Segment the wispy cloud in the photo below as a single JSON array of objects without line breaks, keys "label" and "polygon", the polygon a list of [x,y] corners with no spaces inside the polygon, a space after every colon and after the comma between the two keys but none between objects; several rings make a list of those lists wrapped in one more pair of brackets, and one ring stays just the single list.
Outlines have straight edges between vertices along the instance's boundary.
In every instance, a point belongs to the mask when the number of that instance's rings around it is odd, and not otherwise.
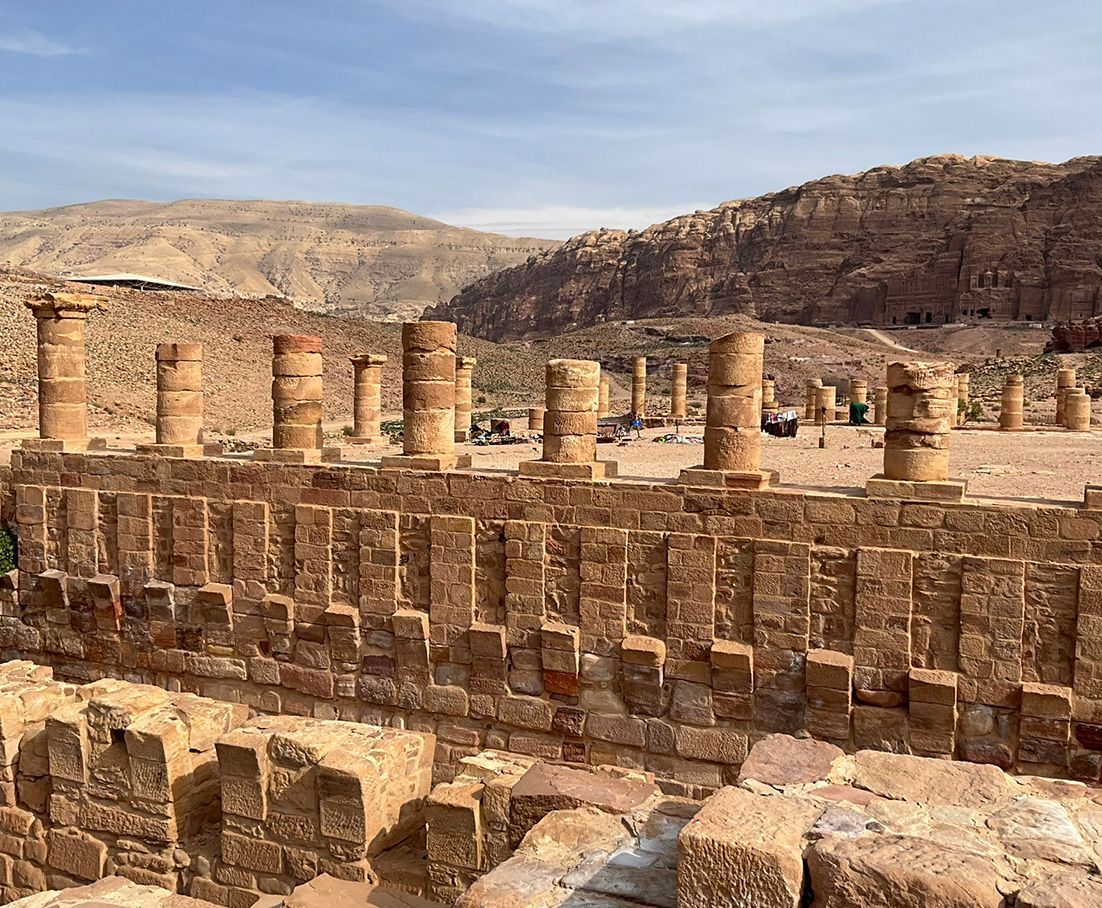
[{"label": "wispy cloud", "polygon": [[579,233],[600,228],[641,229],[703,206],[686,203],[667,207],[621,207],[599,208],[563,205],[549,205],[530,208],[467,208],[433,213],[431,217],[454,225],[514,236],[532,236],[551,239],[565,239]]},{"label": "wispy cloud", "polygon": [[16,53],[43,58],[60,57],[87,53],[86,49],[80,48],[64,42],[51,39],[35,31],[23,31],[18,33],[8,34],[0,34],[0,52]]}]

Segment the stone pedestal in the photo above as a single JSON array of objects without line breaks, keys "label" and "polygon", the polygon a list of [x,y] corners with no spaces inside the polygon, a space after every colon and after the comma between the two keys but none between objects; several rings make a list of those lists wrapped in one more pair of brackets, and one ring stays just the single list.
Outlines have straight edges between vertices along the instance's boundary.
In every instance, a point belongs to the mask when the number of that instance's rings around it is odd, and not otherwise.
[{"label": "stone pedestal", "polygon": [[85,328],[88,315],[106,304],[104,298],[88,294],[48,292],[25,303],[36,319],[39,422],[39,438],[23,441],[23,447],[32,450],[63,452],[102,449],[106,447],[105,440],[88,438],[85,351]]},{"label": "stone pedestal", "polygon": [[1065,414],[1066,410],[1066,397],[1075,388],[1076,372],[1074,368],[1062,368],[1057,370],[1057,390],[1055,423],[1059,426],[1066,426]]},{"label": "stone pedestal", "polygon": [[999,419],[1000,429],[1010,431],[1022,430],[1024,423],[1024,386],[1023,375],[1011,375],[1006,378],[1002,391],[1000,412]]},{"label": "stone pedestal", "polygon": [[778,480],[776,472],[760,470],[761,431],[760,426],[762,393],[761,380],[764,345],[764,335],[736,332],[713,341],[709,349],[704,461],[702,466],[683,470],[680,477],[681,483],[729,488],[763,488]]},{"label": "stone pedestal", "polygon": [[272,447],[254,450],[253,456],[256,461],[288,463],[313,463],[340,460],[340,453],[338,448],[323,449],[322,421],[323,417],[322,351],[323,345],[321,337],[302,335],[275,335],[273,339],[272,385],[273,417]]},{"label": "stone pedestal", "polygon": [[822,387],[822,381],[819,379],[810,379],[806,381],[805,396],[805,422],[810,422],[817,421],[817,397],[818,389]]},{"label": "stone pedestal", "polygon": [[885,426],[887,421],[888,388],[884,387],[878,387],[874,389],[874,425]]},{"label": "stone pedestal", "polygon": [[616,475],[616,462],[596,461],[596,441],[600,364],[594,361],[557,359],[548,362],[546,368],[546,413],[544,418],[543,455],[540,460],[522,462],[519,466],[519,474],[526,477],[567,479],[597,479],[610,478]]},{"label": "stone pedestal", "polygon": [[456,328],[453,322],[422,321],[404,324],[402,332],[403,354],[403,455],[383,456],[381,463],[384,468],[442,471],[470,465],[470,455],[455,455],[455,370]]},{"label": "stone pedestal", "polygon": [[837,419],[837,390],[835,386],[820,386],[816,388],[815,411],[814,417],[816,425],[823,425],[824,421],[829,424]]},{"label": "stone pedestal", "polygon": [[472,416],[472,382],[473,370],[477,361],[475,357],[457,357],[455,375],[455,429],[454,438],[456,442],[464,442],[469,439]]},{"label": "stone pedestal", "polygon": [[1078,431],[1083,432],[1090,431],[1091,419],[1091,398],[1083,388],[1073,388],[1066,391],[1065,399],[1064,424],[1069,431]]},{"label": "stone pedestal", "polygon": [[139,453],[173,457],[197,457],[207,453],[220,453],[221,446],[207,446],[203,444],[202,344],[196,343],[171,344],[158,344],[155,350],[157,382],[156,440],[154,444],[144,444],[136,446]]},{"label": "stone pedestal", "polygon": [[350,444],[368,445],[385,443],[387,439],[381,432],[381,390],[383,367],[388,360],[386,355],[374,353],[365,353],[350,358],[354,371],[354,389],[353,434],[346,441]]},{"label": "stone pedestal", "polygon": [[632,413],[642,418],[645,414],[647,375],[647,362],[646,357],[636,357],[633,364],[632,385],[631,403]]},{"label": "stone pedestal", "polygon": [[528,410],[528,430],[542,433],[544,430],[546,407],[530,407]]},{"label": "stone pedestal", "polygon": [[762,391],[762,414],[772,414],[777,412],[778,406],[775,396],[775,379],[763,378],[761,383]]},{"label": "stone pedestal", "polygon": [[850,402],[857,403],[868,404],[868,393],[869,387],[867,381],[859,379],[853,379],[850,383]]},{"label": "stone pedestal", "polygon": [[[602,373],[599,383],[598,410],[598,419],[605,418],[610,415],[610,383],[609,378]],[[542,429],[542,416],[541,418],[541,431]]]},{"label": "stone pedestal", "polygon": [[672,367],[670,417],[674,419],[684,419],[687,415],[687,364],[681,363],[674,363]]},{"label": "stone pedestal", "polygon": [[889,364],[887,372],[888,393],[883,472],[869,479],[866,490],[869,497],[887,497],[923,500],[958,500],[964,496],[965,482],[949,479],[949,443],[951,427],[950,415],[956,399],[952,392],[953,367],[947,363],[897,362]]}]

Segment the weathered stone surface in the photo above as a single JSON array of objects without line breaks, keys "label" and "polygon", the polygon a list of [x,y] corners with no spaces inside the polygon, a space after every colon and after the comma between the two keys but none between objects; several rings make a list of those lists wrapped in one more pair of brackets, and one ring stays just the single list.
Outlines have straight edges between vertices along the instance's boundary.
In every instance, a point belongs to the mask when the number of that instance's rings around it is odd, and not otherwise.
[{"label": "weathered stone surface", "polygon": [[754,744],[740,769],[739,782],[750,779],[769,785],[781,786],[826,781],[830,776],[833,763],[845,755],[841,749],[831,744],[810,739],[799,739],[783,734],[772,734]]},{"label": "weathered stone surface", "polygon": [[959,806],[970,808],[994,808],[1010,800],[1012,793],[1006,775],[995,766],[960,763],[884,753],[879,751],[860,751],[854,757],[854,785],[887,798],[895,798],[922,804]]},{"label": "weathered stone surface", "polygon": [[803,886],[803,838],[821,811],[818,806],[806,802],[758,796],[737,788],[725,788],[715,795],[685,828],[679,837],[678,908],[740,908],[749,904],[759,908],[794,908],[799,905]]},{"label": "weathered stone surface", "polygon": [[25,897],[8,904],[22,908],[110,908],[197,908],[216,908],[211,902],[172,893],[160,887],[139,885],[120,877],[111,876],[90,885],[66,889],[62,891],[52,890]]},{"label": "weathered stone surface", "polygon": [[1096,859],[1076,827],[1065,807],[1054,801],[1038,798],[1027,797],[1009,804],[988,818],[987,825],[996,835],[1010,854],[1023,858],[1094,867]]},{"label": "weathered stone surface", "polygon": [[461,331],[497,340],[548,335],[565,328],[613,320],[697,314],[749,313],[760,318],[810,322],[869,321],[888,324],[927,321],[941,324],[963,313],[1042,320],[1081,314],[1073,301],[1098,292],[1097,265],[1086,251],[1099,244],[1099,219],[1087,215],[1102,175],[1099,158],[1082,158],[1056,165],[946,155],[919,159],[901,167],[881,167],[853,176],[830,176],[790,189],[681,216],[637,233],[603,229],[574,237],[556,250],[471,284],[449,303],[428,311],[435,317],[456,319]]},{"label": "weathered stone surface", "polygon": [[820,840],[808,854],[808,866],[815,908],[928,908],[1001,908],[1005,903],[999,888],[1001,881],[991,862],[971,854],[918,838],[894,835],[879,835],[854,838],[831,837]]},{"label": "weathered stone surface", "polygon": [[1102,879],[1096,876],[1089,876],[1084,873],[1069,873],[1055,875],[1029,883],[1016,893],[1015,908],[1091,908],[1102,904]]}]

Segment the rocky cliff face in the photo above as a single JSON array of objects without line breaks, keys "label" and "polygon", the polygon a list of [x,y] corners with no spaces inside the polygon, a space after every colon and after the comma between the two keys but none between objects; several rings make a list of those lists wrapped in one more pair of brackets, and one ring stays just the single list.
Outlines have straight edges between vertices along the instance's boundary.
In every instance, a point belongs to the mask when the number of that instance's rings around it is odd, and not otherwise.
[{"label": "rocky cliff face", "polygon": [[425,317],[454,319],[463,331],[497,340],[546,336],[567,327],[634,318],[743,313],[762,319],[816,324],[857,322],[889,325],[943,323],[963,317],[1006,319],[1083,318],[1102,313],[1102,157],[1078,158],[1059,165],[946,155],[919,159],[903,167],[881,167],[851,176],[831,176],[773,194],[724,204],[635,232],[604,230],[579,235],[557,249],[476,281],[446,304],[426,311]]}]

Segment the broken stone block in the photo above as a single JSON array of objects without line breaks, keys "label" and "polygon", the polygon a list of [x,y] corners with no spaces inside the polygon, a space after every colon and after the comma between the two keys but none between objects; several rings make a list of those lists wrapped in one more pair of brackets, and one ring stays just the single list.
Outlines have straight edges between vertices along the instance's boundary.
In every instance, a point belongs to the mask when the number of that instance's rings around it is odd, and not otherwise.
[{"label": "broken stone block", "polygon": [[750,905],[756,908],[796,908],[800,905],[804,884],[803,844],[805,836],[822,810],[816,805],[788,798],[759,796],[731,786],[711,797],[681,832],[678,841],[678,908],[739,908]]},{"label": "broken stone block", "polygon": [[845,756],[841,749],[831,744],[811,739],[797,739],[791,736],[779,733],[770,735],[753,745],[740,769],[738,781],[752,780],[772,786],[800,785],[829,780],[834,765]]}]

